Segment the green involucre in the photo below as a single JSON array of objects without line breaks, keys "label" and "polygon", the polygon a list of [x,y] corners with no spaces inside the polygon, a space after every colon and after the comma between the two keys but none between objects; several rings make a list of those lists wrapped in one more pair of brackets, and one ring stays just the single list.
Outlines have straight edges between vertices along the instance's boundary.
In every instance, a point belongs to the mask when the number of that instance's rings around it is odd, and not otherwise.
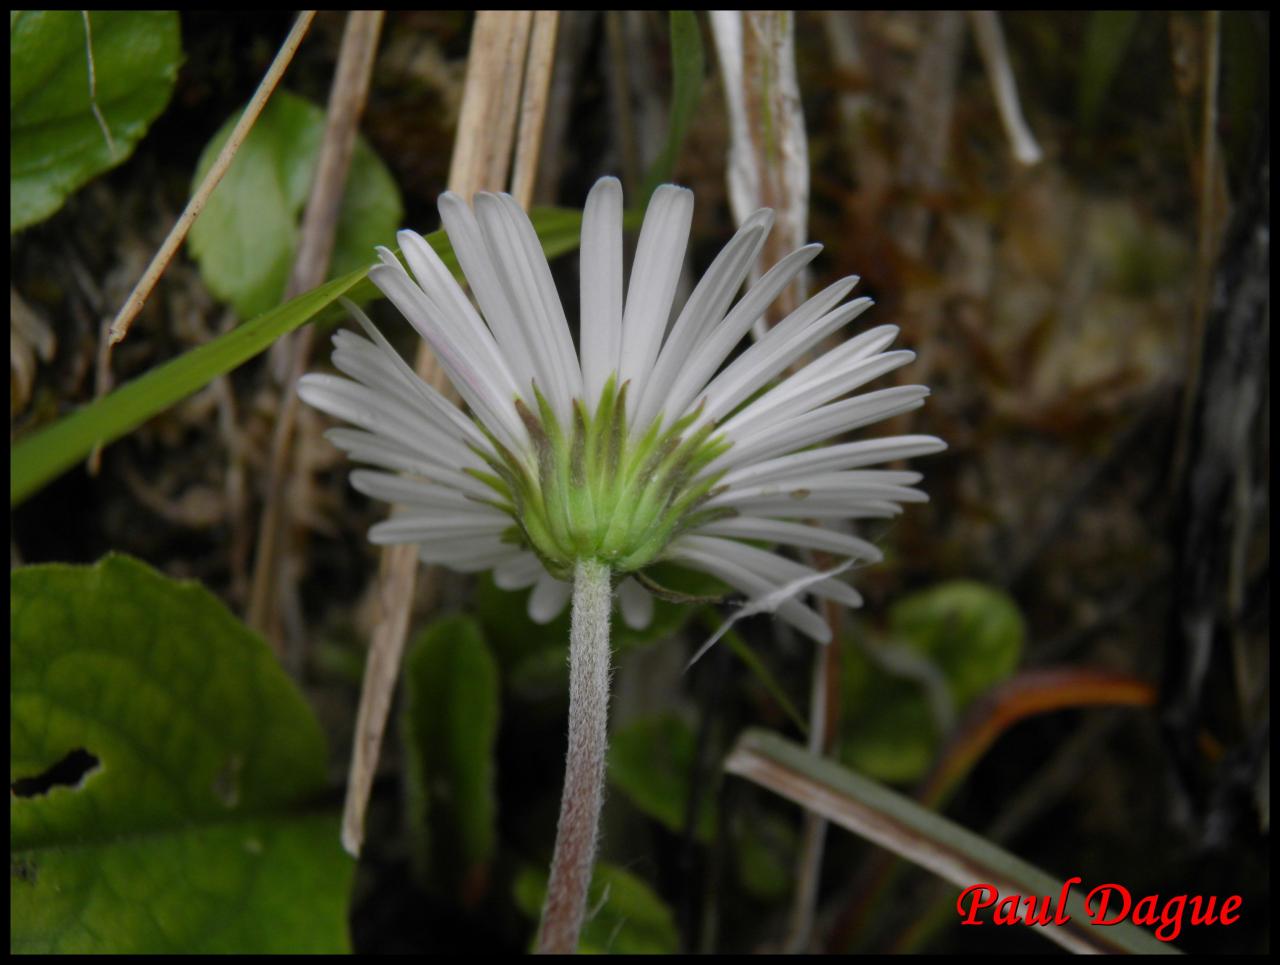
[{"label": "green involucre", "polygon": [[690,412],[663,431],[658,419],[639,438],[630,437],[626,416],[627,382],[619,389],[611,375],[592,414],[580,400],[575,400],[572,426],[564,427],[535,386],[536,413],[519,398],[514,403],[534,444],[531,463],[489,435],[497,455],[476,449],[494,473],[472,473],[497,493],[493,505],[511,514],[515,523],[506,538],[533,550],[554,577],[571,580],[575,561],[592,558],[607,563],[615,573],[633,572],[655,562],[674,537],[715,517],[731,514],[731,510],[700,510],[721,474],[715,473],[698,479],[698,474],[729,447],[712,421],[690,432],[701,410]]}]

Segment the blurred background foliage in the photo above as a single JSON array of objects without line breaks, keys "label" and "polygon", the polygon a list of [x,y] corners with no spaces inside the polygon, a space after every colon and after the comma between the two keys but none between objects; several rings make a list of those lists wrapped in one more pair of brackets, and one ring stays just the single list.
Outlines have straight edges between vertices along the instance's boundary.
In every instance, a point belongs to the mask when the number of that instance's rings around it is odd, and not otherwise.
[{"label": "blurred background foliage", "polygon": [[[1212,288],[1244,261],[1241,226],[1268,222],[1269,15],[1246,12],[1007,13],[1001,19],[1023,109],[1046,158],[1030,168],[1013,161],[978,53],[959,14],[797,13],[794,37],[812,174],[809,235],[827,246],[811,271],[814,289],[854,272],[877,302],[870,323],[894,322],[918,358],[903,377],[933,387],[928,405],[890,428],[942,436],[949,450],[919,462],[931,500],[874,534],[887,560],[854,574],[867,606],[844,618],[834,754],[854,769],[922,796],[971,728],[1007,713],[1020,722],[964,767],[944,812],[1054,874],[1125,883],[1136,894],[1243,894],[1245,915],[1234,928],[1184,931],[1182,949],[1255,952],[1268,948],[1269,720],[1269,381],[1262,377],[1262,417],[1227,422],[1245,436],[1227,455],[1230,498],[1206,508],[1187,487],[1213,456],[1211,422],[1234,288]],[[445,572],[417,611],[391,737],[384,748],[349,912],[354,949],[373,952],[522,951],[530,945],[550,853],[565,750],[567,616],[541,627],[525,617],[525,595]],[[252,92],[291,22],[286,13],[182,13],[181,59],[167,107],[140,106],[150,129],[125,157],[89,158],[11,241],[11,439],[19,436],[275,303],[305,190],[286,192],[243,239],[224,233],[213,209],[153,295],[130,337],[103,363],[103,331],[187,199],[193,177]],[[597,951],[776,950],[787,928],[801,823],[797,808],[720,772],[719,761],[746,725],[804,737],[813,649],[764,617],[745,622],[687,673],[683,664],[726,610],[661,603],[647,632],[620,629],[599,888],[612,897],[583,940]],[[221,378],[50,485],[11,514],[11,564],[95,561],[111,550],[133,554],[175,578],[195,578],[242,615],[278,393],[265,357]],[[302,410],[287,499],[303,525],[286,546],[279,632],[304,654],[295,679],[328,736],[330,789],[344,783],[379,558],[364,534],[384,511],[347,487],[345,460],[322,439],[323,418]],[[656,12],[562,13],[535,203],[578,206],[599,174],[619,173],[633,201],[665,143],[673,77],[667,19]],[[396,224],[434,231],[459,107],[471,19],[465,12],[390,13],[382,35],[356,163],[362,221],[351,245],[388,241]],[[886,874],[871,845],[832,830],[817,905],[818,948],[1044,951],[1035,934],[957,928],[951,890],[917,869]],[[698,196],[688,278],[695,279],[733,230],[724,188],[728,130],[720,77],[711,56],[675,176]],[[299,164],[327,95],[344,17],[321,13],[289,72],[255,154],[266,166]],[[999,688],[1028,671],[1067,667],[1126,673],[1160,690],[1156,706],[1013,713]],[[1201,117],[1210,31],[1215,31],[1221,74],[1212,137],[1219,163],[1206,167]],[[576,259],[554,264],[569,318],[576,317]],[[1189,558],[1216,560],[1208,586],[1188,591]],[[386,334],[409,356],[413,332],[385,312]],[[1266,357],[1269,328],[1233,356]],[[1208,613],[1212,648],[1185,629]],[[17,170],[21,116],[11,114],[11,160]]]}]

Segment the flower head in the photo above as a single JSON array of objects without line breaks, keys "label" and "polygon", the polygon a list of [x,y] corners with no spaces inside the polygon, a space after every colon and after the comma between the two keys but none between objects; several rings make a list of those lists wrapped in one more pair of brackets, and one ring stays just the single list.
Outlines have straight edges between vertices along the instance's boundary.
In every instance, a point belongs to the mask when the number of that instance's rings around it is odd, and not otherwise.
[{"label": "flower head", "polygon": [[[867,467],[945,448],[935,437],[912,435],[831,444],[840,435],[921,406],[926,387],[894,386],[856,395],[849,394],[914,358],[909,351],[886,351],[898,330],[889,324],[866,330],[788,375],[788,369],[871,306],[867,297],[844,301],[858,279],[842,279],[812,297],[725,365],[763,313],[821,248],[811,244],[787,256],[734,301],[771,228],[773,213],[765,208],[750,217],[711,265],[677,315],[672,309],[692,219],[693,193],[668,184],[655,191],[645,216],[624,297],[622,192],[618,180],[604,177],[587,196],[581,235],[581,319],[577,347],[530,219],[508,194],[477,194],[473,209],[451,192],[439,199],[441,219],[476,300],[474,306],[429,244],[410,230],[397,235],[413,278],[386,248],[369,275],[432,348],[471,414],[466,414],[416,375],[361,312],[353,312],[368,338],[342,330],[335,335],[333,362],[348,377],[308,374],[298,387],[303,400],[357,427],[330,430],[327,437],[356,460],[391,471],[356,470],[351,482],[360,492],[407,508],[369,531],[374,543],[416,543],[422,560],[464,571],[490,570],[504,589],[532,586],[531,617],[548,621],[564,608],[577,560],[600,560],[622,578],[664,559],[706,572],[754,598],[815,572],[761,545],[811,549],[874,562],[881,551],[846,530],[853,519],[895,516],[904,502],[923,501],[918,473]],[[633,627],[648,624],[653,599],[636,579],[624,578],[618,587],[623,616]],[[817,613],[793,598],[782,603],[777,614],[817,640],[830,632]],[[809,583],[807,592],[856,607],[862,600],[853,588],[832,577]]]}]

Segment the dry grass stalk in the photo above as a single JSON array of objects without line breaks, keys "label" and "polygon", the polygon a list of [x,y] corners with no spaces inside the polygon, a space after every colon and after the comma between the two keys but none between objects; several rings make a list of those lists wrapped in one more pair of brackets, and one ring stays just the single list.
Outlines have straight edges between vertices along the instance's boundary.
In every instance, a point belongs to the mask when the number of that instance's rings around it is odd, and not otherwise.
[{"label": "dry grass stalk", "polygon": [[521,102],[519,127],[510,192],[525,209],[531,205],[548,103],[548,96],[553,71],[559,15],[557,11],[538,11],[534,14]]},{"label": "dry grass stalk", "polygon": [[[724,84],[730,123],[731,140],[728,173],[729,200],[736,220],[740,224],[758,207],[771,207],[778,218],[751,277],[758,278],[768,266],[806,243],[809,196],[808,146],[796,72],[794,48],[794,14],[788,11],[713,11],[710,18]],[[803,302],[805,283],[803,275],[785,290],[765,319],[774,323]]]},{"label": "dry grass stalk", "polygon": [[[463,99],[449,177],[449,188],[468,199],[478,190],[501,189],[507,182],[533,17],[528,11],[478,13],[474,24]],[[365,814],[413,605],[417,558],[415,546],[401,545],[384,549],[377,595],[381,611],[370,645],[357,720],[342,827],[342,844],[351,854],[358,855],[363,841]],[[451,393],[438,362],[424,341],[416,359],[417,374],[438,388]],[[435,568],[428,568],[423,581],[424,596],[434,596]],[[534,165],[534,159],[521,156],[516,163]],[[525,141],[521,150],[535,149],[536,145]]]},{"label": "dry grass stalk", "polygon": [[[300,233],[300,239],[285,299],[318,286],[328,273],[345,186],[356,141],[359,120],[366,102],[383,16],[382,11],[352,11],[345,26],[326,115],[326,126]],[[273,345],[272,360],[283,359],[281,412],[274,428],[264,509],[260,521],[247,622],[279,647],[276,614],[277,587],[284,570],[278,564],[278,545],[288,525],[288,511],[284,497],[299,401],[293,387],[307,365],[315,330],[308,326]],[[302,655],[296,652],[285,664],[296,669]]]}]

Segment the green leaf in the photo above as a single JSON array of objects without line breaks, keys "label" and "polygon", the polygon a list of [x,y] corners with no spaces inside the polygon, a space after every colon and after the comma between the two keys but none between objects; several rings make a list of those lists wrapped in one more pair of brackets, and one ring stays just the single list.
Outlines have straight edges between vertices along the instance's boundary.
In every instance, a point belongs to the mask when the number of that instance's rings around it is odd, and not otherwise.
[{"label": "green leaf", "polygon": [[[586,905],[592,912],[584,924],[578,947],[579,953],[634,954],[668,954],[678,951],[679,939],[670,909],[643,881],[619,867],[598,861],[594,869]],[[545,871],[526,867],[517,877],[514,888],[517,906],[533,921],[539,921],[546,891],[547,875]]]},{"label": "green leaf", "polygon": [[[611,734],[607,763],[609,780],[640,810],[676,833],[684,832],[690,791],[690,779],[696,751],[696,739],[693,730],[681,720],[670,716],[636,721]],[[715,829],[714,790],[704,789],[695,832],[698,839],[708,843],[713,839]]]},{"label": "green leaf", "polygon": [[[1060,895],[1064,879],[1044,872],[976,834],[927,809],[916,802],[765,730],[750,730],[741,737],[726,762],[726,772],[744,777],[963,888],[978,882],[999,882],[1002,895]],[[1084,907],[1084,891],[1078,887],[1071,889],[1066,905],[1070,920],[1066,925],[1034,926],[1034,931],[1072,951],[1154,953],[1169,953],[1177,950],[1126,921],[1114,926],[1092,925]]]},{"label": "green leaf", "polygon": [[[950,711],[961,712],[972,700],[1012,674],[1020,657],[1026,629],[1016,603],[1004,591],[971,581],[950,581],[903,598],[889,612],[890,643],[846,641],[842,653],[842,683],[846,713],[842,722],[841,760],[860,772],[884,781],[905,782],[920,778],[935,758],[942,738],[938,717],[922,680],[931,677],[936,680]],[[911,677],[904,671],[913,667],[922,669]]]},{"label": "green leaf", "polygon": [[841,721],[840,759],[859,772],[883,781],[902,783],[913,781],[923,775],[936,755],[941,737],[927,700],[918,683],[893,676],[871,663],[856,643],[846,639],[843,645],[841,666],[845,712]]},{"label": "green leaf", "polygon": [[11,950],[31,952],[335,952],[347,949],[346,904],[354,864],[339,848],[337,816],[305,811],[326,782],[326,752],[319,724],[260,638],[241,625],[218,600],[197,583],[172,581],[132,558],[112,554],[93,566],[39,565],[11,573],[11,786]]},{"label": "green leaf", "polygon": [[406,657],[404,674],[405,694],[402,723],[406,753],[407,808],[415,867],[424,882],[438,885],[470,906],[482,896],[496,842],[495,750],[500,706],[498,671],[477,623],[469,617],[453,616],[435,621],[415,639]]},{"label": "green leaf", "polygon": [[[281,336],[320,316],[344,295],[360,302],[378,293],[366,277],[368,269],[363,268],[310,291],[209,342],[159,366],[48,427],[24,436],[11,450],[11,508],[88,455],[97,446],[111,442],[260,353]],[[577,248],[581,213],[563,209],[534,209],[530,216],[549,259]],[[456,261],[443,230],[425,237],[456,273]]]},{"label": "green leaf", "polygon": [[936,660],[945,674],[957,707],[962,708],[982,692],[1010,675],[1017,666],[1025,638],[1025,625],[1016,603],[1003,590],[972,581],[950,581],[905,597],[894,604],[889,613],[889,628],[892,636]]},{"label": "green leaf", "polygon": [[131,11],[11,11],[11,234],[56,212],[68,196],[94,177],[124,161],[169,100],[182,57],[178,14],[173,11]]},{"label": "green leaf", "polygon": [[646,200],[659,184],[670,180],[701,95],[705,66],[701,34],[696,15],[690,11],[672,10],[669,17],[670,46],[673,75],[672,103],[666,144],[646,177],[643,196]]},{"label": "green leaf", "polygon": [[[324,111],[304,99],[279,90],[262,112],[190,233],[189,242],[207,285],[220,298],[231,303],[244,319],[274,308],[284,294],[299,239],[299,222],[310,192],[325,127]],[[353,271],[370,262],[374,246],[391,242],[404,214],[397,189],[386,167],[362,138],[357,138],[336,231],[330,278]],[[203,179],[240,119],[239,111],[224,124],[202,152],[193,180],[193,190]]]}]

